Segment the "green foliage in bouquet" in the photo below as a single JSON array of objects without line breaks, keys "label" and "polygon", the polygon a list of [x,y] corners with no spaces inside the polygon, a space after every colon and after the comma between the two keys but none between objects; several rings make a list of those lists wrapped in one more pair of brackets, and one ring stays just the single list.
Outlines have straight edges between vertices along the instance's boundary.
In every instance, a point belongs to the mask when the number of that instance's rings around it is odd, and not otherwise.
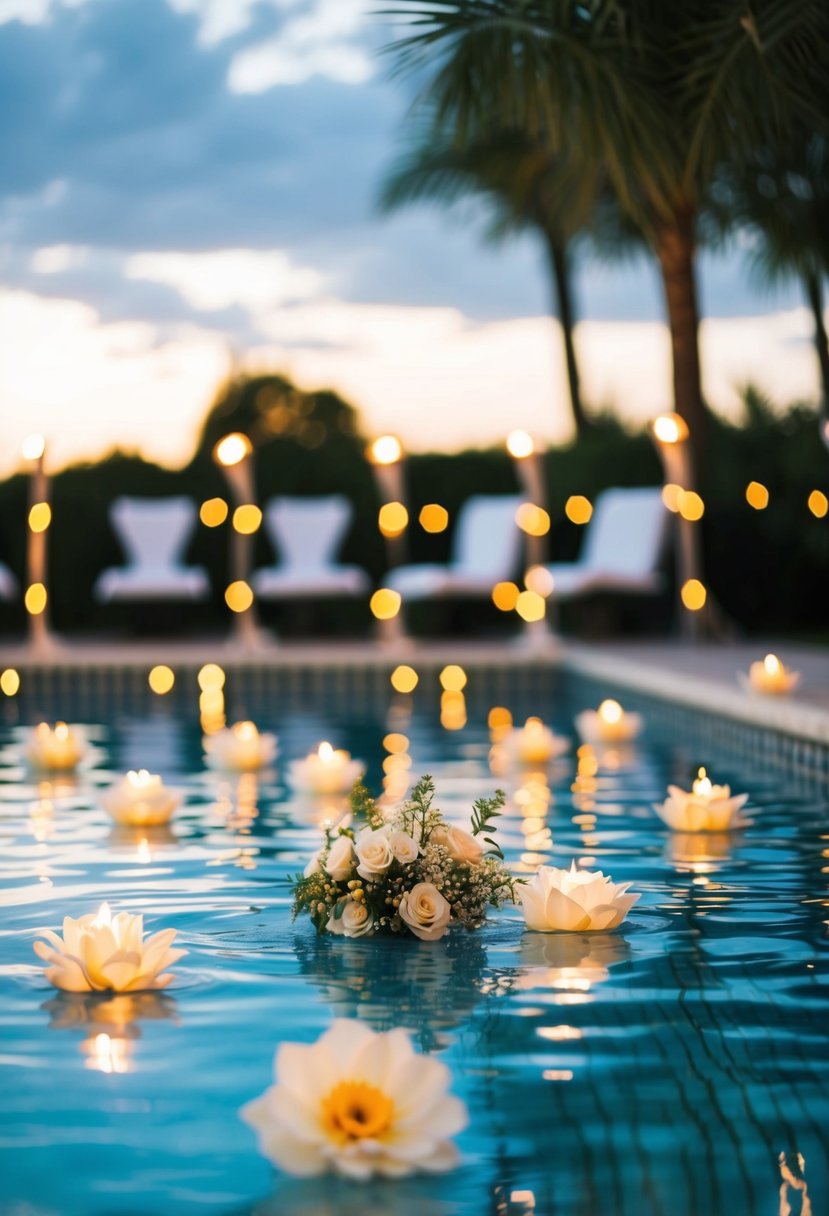
[{"label": "green foliage in bouquet", "polygon": [[434,783],[428,775],[417,781],[410,798],[387,819],[362,784],[355,787],[351,800],[354,826],[329,829],[323,846],[307,867],[304,875],[293,879],[294,899],[293,916],[307,911],[320,934],[326,932],[356,938],[379,932],[412,934],[422,940],[437,940],[455,923],[471,930],[483,926],[487,907],[515,901],[516,880],[505,868],[501,851],[488,833],[506,798],[500,789],[492,798],[479,798],[473,805],[471,832],[449,825],[433,804]]}]

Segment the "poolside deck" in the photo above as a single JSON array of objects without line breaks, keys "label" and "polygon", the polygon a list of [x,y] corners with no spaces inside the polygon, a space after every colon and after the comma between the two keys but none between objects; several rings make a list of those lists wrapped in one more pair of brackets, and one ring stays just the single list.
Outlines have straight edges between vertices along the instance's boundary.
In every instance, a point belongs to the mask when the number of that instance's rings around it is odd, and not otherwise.
[{"label": "poolside deck", "polygon": [[[477,667],[519,667],[534,663],[556,666],[697,709],[711,708],[721,715],[823,744],[829,744],[829,648],[808,647],[776,639],[714,645],[691,645],[668,639],[587,643],[552,638],[528,645],[524,637],[512,642],[452,640],[387,644],[369,641],[332,642],[310,641],[268,642],[253,651],[221,638],[184,641],[64,642],[42,656],[21,645],[0,649],[0,665],[16,667],[22,675],[29,669],[104,667],[147,669],[164,662],[175,670],[195,668],[211,660],[232,668],[359,668],[390,669],[404,661],[419,670],[431,670],[453,661],[473,670]],[[744,691],[738,680],[738,672],[746,672],[750,662],[771,651],[780,655],[788,665],[801,672],[801,681],[794,693],[786,697],[761,696]]]}]

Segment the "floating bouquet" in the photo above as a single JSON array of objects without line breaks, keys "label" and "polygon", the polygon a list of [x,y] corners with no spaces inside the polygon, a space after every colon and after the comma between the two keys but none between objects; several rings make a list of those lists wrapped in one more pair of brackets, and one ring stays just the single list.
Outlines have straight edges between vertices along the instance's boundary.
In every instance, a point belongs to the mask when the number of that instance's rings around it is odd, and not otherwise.
[{"label": "floating bouquet", "polygon": [[363,786],[356,786],[352,796],[353,826],[329,829],[323,847],[294,882],[293,916],[307,911],[320,933],[327,932],[354,938],[376,933],[411,933],[422,940],[433,941],[447,933],[451,924],[460,924],[470,930],[483,926],[487,907],[515,901],[516,880],[506,870],[500,849],[488,833],[506,798],[501,790],[492,798],[482,798],[474,802],[470,832],[447,823],[439,810],[433,807],[434,782],[424,775],[414,787],[410,798],[387,819]]}]

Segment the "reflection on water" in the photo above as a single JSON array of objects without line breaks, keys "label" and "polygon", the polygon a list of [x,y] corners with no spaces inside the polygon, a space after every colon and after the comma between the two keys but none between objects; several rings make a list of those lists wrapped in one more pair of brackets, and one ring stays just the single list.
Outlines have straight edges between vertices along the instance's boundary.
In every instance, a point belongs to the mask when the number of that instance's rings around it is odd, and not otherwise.
[{"label": "reflection on water", "polygon": [[[503,779],[509,798],[496,836],[517,873],[580,858],[643,894],[619,934],[528,933],[517,907],[495,913],[484,931],[429,943],[408,939],[351,942],[318,937],[306,922],[291,923],[288,876],[300,872],[320,843],[321,828],[348,811],[345,802],[313,800],[286,789],[279,775],[321,738],[333,738],[369,762],[368,782],[390,802],[421,772],[435,774],[439,802],[456,823],[467,824],[472,799],[493,790],[488,753],[508,724],[537,714],[563,732],[597,692],[551,686],[542,703],[503,684],[490,724],[471,673],[463,729],[443,730],[426,688],[372,706],[364,695],[337,709],[326,687],[309,696],[230,689],[239,713],[281,737],[277,770],[231,777],[204,770],[197,703],[190,718],[161,703],[147,714],[86,721],[98,764],[69,781],[36,782],[20,763],[20,731],[0,731],[0,1209],[40,1216],[180,1216],[371,1215],[397,1216],[769,1216],[801,1216],[829,1212],[829,939],[826,934],[829,834],[826,795],[782,779],[709,744],[701,755],[686,738],[639,739],[633,752],[584,747],[549,768],[509,771]],[[376,1031],[406,1025],[422,1051],[439,1052],[472,1116],[459,1142],[466,1165],[452,1175],[354,1187],[339,1179],[292,1180],[273,1173],[237,1110],[270,1084],[275,1050],[282,1041],[313,1041],[337,1015],[365,1019]],[[146,916],[147,931],[174,927],[187,953],[170,993],[55,995],[47,986],[31,947],[38,931],[101,905]],[[706,763],[735,787],[751,790],[754,823],[737,835],[667,834],[651,810],[671,782]],[[166,828],[139,831],[110,824],[97,793],[128,768],[149,767],[186,793],[180,812]],[[66,705],[37,707],[41,716],[74,718]]]}]

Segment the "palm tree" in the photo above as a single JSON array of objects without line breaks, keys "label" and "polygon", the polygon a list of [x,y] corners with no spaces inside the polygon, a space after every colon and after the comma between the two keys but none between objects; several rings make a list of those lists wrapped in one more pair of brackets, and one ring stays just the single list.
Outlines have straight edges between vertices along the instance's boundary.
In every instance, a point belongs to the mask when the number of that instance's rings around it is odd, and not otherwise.
[{"label": "palm tree", "polygon": [[829,343],[824,318],[824,282],[829,274],[829,140],[819,132],[801,130],[782,147],[769,146],[758,149],[751,161],[738,172],[724,177],[722,198],[728,227],[736,225],[753,237],[752,255],[755,269],[760,278],[768,282],[794,277],[800,280],[814,320],[815,342],[821,379],[824,416],[829,414]]},{"label": "palm tree", "polygon": [[411,27],[391,48],[401,69],[426,78],[422,93],[461,146],[480,117],[497,111],[502,125],[541,139],[554,155],[576,152],[590,173],[600,164],[622,209],[642,233],[659,262],[671,341],[675,408],[688,422],[698,454],[704,448],[708,417],[702,398],[695,260],[699,216],[716,169],[723,161],[741,163],[751,149],[779,136],[794,114],[825,127],[829,53],[829,7],[824,0],[688,0],[675,5],[659,0],[388,0],[387,12],[410,21]]},{"label": "palm tree", "polygon": [[540,141],[532,141],[519,132],[499,130],[482,134],[462,145],[442,135],[437,123],[432,122],[412,149],[389,175],[381,196],[381,205],[385,211],[425,198],[448,206],[469,193],[486,199],[490,207],[489,237],[498,240],[525,229],[535,231],[542,240],[553,284],[554,310],[560,323],[565,356],[571,411],[577,437],[582,437],[591,428],[581,397],[579,369],[574,341],[575,311],[570,263],[573,240],[589,219],[592,203],[585,173],[574,174],[562,158],[555,159]]}]

